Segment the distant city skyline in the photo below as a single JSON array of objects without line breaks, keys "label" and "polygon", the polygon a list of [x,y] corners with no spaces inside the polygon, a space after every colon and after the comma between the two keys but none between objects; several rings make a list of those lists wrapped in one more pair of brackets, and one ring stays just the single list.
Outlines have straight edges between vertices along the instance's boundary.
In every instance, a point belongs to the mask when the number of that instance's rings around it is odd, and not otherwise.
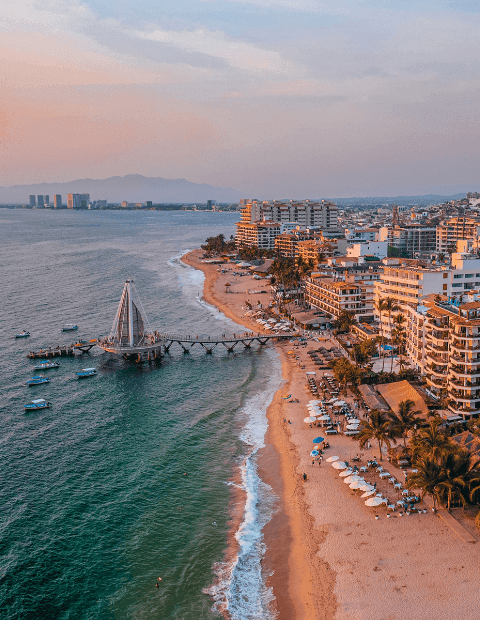
[{"label": "distant city skyline", "polygon": [[465,192],[478,187],[478,111],[480,10],[477,3],[423,0],[413,6],[397,0],[388,3],[299,0],[180,0],[170,3],[99,0],[50,2],[0,0],[2,11],[2,152],[1,187],[136,173],[233,188],[260,196],[383,196]]}]

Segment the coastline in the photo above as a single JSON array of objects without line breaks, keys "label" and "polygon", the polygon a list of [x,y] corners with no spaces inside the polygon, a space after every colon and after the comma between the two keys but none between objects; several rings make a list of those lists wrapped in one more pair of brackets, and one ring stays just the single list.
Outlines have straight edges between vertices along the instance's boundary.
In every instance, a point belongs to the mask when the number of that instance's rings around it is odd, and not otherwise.
[{"label": "coastline", "polygon": [[[420,617],[430,620],[478,620],[477,600],[480,589],[480,536],[469,526],[477,543],[466,542],[449,525],[430,510],[408,516],[399,509],[388,515],[386,510],[367,507],[357,491],[352,491],[329,463],[313,464],[310,454],[313,436],[320,431],[303,422],[308,401],[312,398],[306,380],[306,372],[315,370],[317,378],[330,371],[319,370],[306,352],[323,344],[329,348],[339,347],[334,338],[322,343],[310,342],[310,347],[297,347],[291,343],[276,343],[275,349],[281,357],[283,382],[267,409],[268,428],[259,460],[259,473],[281,499],[279,510],[263,530],[266,549],[262,568],[268,586],[273,588],[277,617],[282,620],[416,620]],[[204,265],[198,260],[201,250],[189,254],[181,260],[205,273],[205,299],[235,321],[256,332],[262,328],[244,316],[245,300],[257,303],[266,296],[252,299],[251,278],[221,274],[217,265]],[[359,451],[358,443],[343,434],[329,437],[330,448],[324,456],[336,455],[349,463],[358,454],[364,463],[379,452],[375,449]],[[395,504],[398,499],[397,493],[385,481],[382,492]],[[385,461],[384,466],[401,482],[404,476]],[[370,482],[382,484],[374,470],[365,475]],[[281,398],[286,392],[299,402],[289,402]],[[353,408],[353,397],[344,397]],[[309,478],[305,481],[301,480],[304,472]]]},{"label": "coastline", "polygon": [[[324,536],[315,530],[314,520],[309,513],[302,478],[298,470],[299,460],[296,446],[291,440],[289,428],[283,423],[288,413],[282,394],[289,390],[294,378],[285,351],[292,345],[277,343],[276,349],[280,356],[283,380],[267,410],[268,429],[265,438],[265,447],[259,450],[258,469],[261,479],[270,486],[280,499],[278,509],[262,531],[266,548],[262,569],[268,587],[272,588],[275,599],[275,611],[277,620],[303,619],[307,620],[334,619],[336,604],[333,588],[335,579],[333,572],[317,555],[319,545]],[[239,312],[239,296],[220,289],[218,266],[202,264],[199,259],[200,250],[194,250],[181,257],[182,262],[203,272],[205,277],[203,297],[206,302],[216,307],[229,318],[251,330],[258,332],[258,325]]]}]

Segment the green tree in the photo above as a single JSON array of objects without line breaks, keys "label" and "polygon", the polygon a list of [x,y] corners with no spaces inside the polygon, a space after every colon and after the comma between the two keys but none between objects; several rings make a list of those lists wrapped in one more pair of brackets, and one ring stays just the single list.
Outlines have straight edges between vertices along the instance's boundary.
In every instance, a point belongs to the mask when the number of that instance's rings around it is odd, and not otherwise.
[{"label": "green tree", "polygon": [[475,469],[476,464],[467,450],[459,450],[459,451],[442,454],[440,460],[441,480],[437,486],[438,491],[443,503],[446,504],[447,510],[449,510],[453,501],[460,501],[464,507],[468,504],[470,492],[470,483],[477,473]]},{"label": "green tree", "polygon": [[418,417],[421,412],[418,410],[411,410],[415,405],[414,401],[410,399],[407,399],[400,402],[397,412],[393,412],[388,414],[391,429],[397,437],[402,437],[404,442],[404,446],[406,446],[406,438],[409,432],[415,428],[422,420]]},{"label": "green tree", "polygon": [[382,446],[385,445],[389,448],[391,447],[391,442],[395,437],[394,433],[392,432],[390,422],[385,414],[377,409],[372,409],[370,412],[368,421],[362,421],[360,427],[360,431],[356,438],[359,442],[360,448],[364,448],[369,441],[376,440],[378,443],[380,455],[380,460],[383,460],[382,451]]},{"label": "green tree", "polygon": [[384,334],[382,318],[383,315],[386,310],[386,300],[382,298],[378,298],[375,302],[376,309],[379,314],[379,321],[381,344],[382,366],[382,372],[384,372],[385,357],[384,352],[385,354],[384,347]]},{"label": "green tree", "polygon": [[339,333],[347,333],[351,331],[352,326],[357,323],[356,315],[354,311],[346,310],[341,310],[336,320],[332,323],[332,327]]},{"label": "green tree", "polygon": [[[391,297],[387,297],[385,300],[385,311],[388,316],[388,320],[389,328],[391,336],[391,341],[392,339],[392,313],[401,311],[401,307],[396,301],[396,300]],[[391,372],[393,372],[393,361],[394,347],[392,341],[391,357]]]},{"label": "green tree", "polygon": [[455,450],[454,444],[450,441],[445,432],[441,427],[444,421],[440,418],[436,418],[431,420],[427,428],[421,429],[419,433],[415,433],[409,442],[409,446],[412,459],[415,463],[417,459],[427,457],[438,459],[441,455]]},{"label": "green tree", "polygon": [[[395,316],[393,323],[394,323],[394,327],[392,331],[392,346],[397,349],[399,358],[400,372],[402,371],[405,364],[404,360],[403,355],[405,349],[406,341],[406,331],[405,326],[406,320],[404,315],[399,314]],[[392,349],[391,372],[393,372],[393,351]]]},{"label": "green tree", "polygon": [[440,496],[438,486],[442,479],[440,466],[436,459],[426,456],[420,460],[414,465],[418,472],[409,474],[406,485],[408,489],[416,488],[420,489],[422,500],[425,495],[430,495],[433,500],[433,506],[436,510],[436,504],[439,500]]}]

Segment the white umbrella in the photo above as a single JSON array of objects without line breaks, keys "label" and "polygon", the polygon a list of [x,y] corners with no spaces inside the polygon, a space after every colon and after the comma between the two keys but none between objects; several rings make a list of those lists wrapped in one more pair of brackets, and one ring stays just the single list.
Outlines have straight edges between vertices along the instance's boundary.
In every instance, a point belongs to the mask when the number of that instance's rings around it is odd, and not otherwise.
[{"label": "white umbrella", "polygon": [[362,480],[355,480],[349,485],[351,489],[362,489],[364,481]]},{"label": "white umbrella", "polygon": [[[347,424],[349,425],[346,426],[347,430],[358,430],[358,425]],[[321,419],[320,417],[319,419]]]},{"label": "white umbrella", "polygon": [[348,420],[348,423],[351,424],[360,424],[361,421],[355,418]]},{"label": "white umbrella", "polygon": [[346,402],[341,400],[334,401],[334,406],[339,406],[346,405]]},{"label": "white umbrella", "polygon": [[343,471],[338,475],[341,477],[346,477],[352,475],[353,471],[353,469],[349,467],[349,468]]},{"label": "white umbrella", "polygon": [[365,492],[360,496],[363,498],[368,497],[374,494],[375,494],[375,489],[373,489]]},{"label": "white umbrella", "polygon": [[375,488],[374,486],[367,483],[364,483],[361,488],[361,490],[368,491],[375,490]]},{"label": "white umbrella", "polygon": [[379,497],[372,497],[366,500],[365,505],[375,507],[373,506],[378,506],[385,502],[385,500],[383,498]]},{"label": "white umbrella", "polygon": [[345,462],[339,461],[337,461],[332,463],[332,467],[336,468],[334,469],[342,470],[348,468],[347,464]]},{"label": "white umbrella", "polygon": [[308,416],[310,417],[306,417],[304,420],[305,423],[312,423],[316,421],[316,417],[312,416]]},{"label": "white umbrella", "polygon": [[338,461],[340,457],[338,456],[331,456],[326,459],[326,462],[331,462]]},{"label": "white umbrella", "polygon": [[350,476],[345,478],[344,481],[345,483],[349,484],[355,481],[360,481],[365,482],[364,479],[359,476],[355,474],[353,474]]},{"label": "white umbrella", "polygon": [[319,417],[318,416],[318,420],[325,421],[330,421],[331,419],[329,415],[325,414],[326,415],[323,415]]},{"label": "white umbrella", "polygon": [[310,400],[308,404],[313,405],[317,405],[322,403],[322,401],[320,400]]}]

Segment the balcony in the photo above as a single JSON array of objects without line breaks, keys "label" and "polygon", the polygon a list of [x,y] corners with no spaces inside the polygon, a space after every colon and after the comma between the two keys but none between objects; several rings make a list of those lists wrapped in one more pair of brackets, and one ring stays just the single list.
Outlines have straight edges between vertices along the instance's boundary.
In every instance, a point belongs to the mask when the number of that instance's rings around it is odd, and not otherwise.
[{"label": "balcony", "polygon": [[454,354],[449,358],[467,365],[475,364],[479,364],[480,362],[480,357],[472,358],[465,358],[465,356]]},{"label": "balcony", "polygon": [[458,377],[472,377],[474,376],[480,378],[480,369],[466,369],[456,366],[450,366],[450,372],[454,374]]},{"label": "balcony", "polygon": [[474,346],[469,342],[463,342],[456,340],[452,340],[454,341],[450,341],[450,346],[460,351],[476,351],[480,350],[480,343],[475,346]]},{"label": "balcony", "polygon": [[445,377],[440,378],[432,374],[431,376],[427,374],[426,378],[427,382],[434,386],[439,388],[443,388],[447,387],[447,378]]}]

